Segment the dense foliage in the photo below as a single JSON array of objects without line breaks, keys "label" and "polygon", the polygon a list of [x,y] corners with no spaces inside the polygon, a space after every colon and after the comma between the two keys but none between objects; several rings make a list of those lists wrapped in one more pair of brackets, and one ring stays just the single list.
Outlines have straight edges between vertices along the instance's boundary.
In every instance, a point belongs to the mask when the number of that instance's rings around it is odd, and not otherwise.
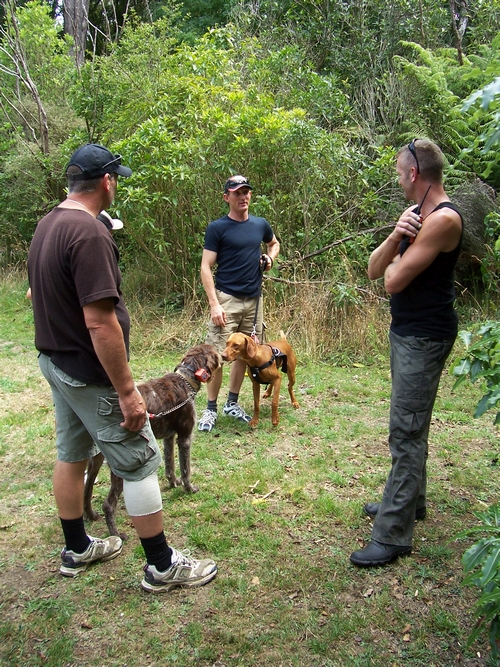
[{"label": "dense foliage", "polygon": [[467,379],[474,383],[478,381],[486,385],[486,391],[476,407],[474,416],[479,417],[489,410],[497,410],[494,424],[500,423],[500,412],[497,408],[500,404],[500,322],[492,321],[481,324],[475,334],[469,331],[461,331],[459,335],[465,347],[465,355],[454,365],[453,375],[457,377],[455,388]]},{"label": "dense foliage", "polygon": [[478,540],[464,553],[463,560],[464,570],[467,574],[463,585],[474,585],[480,589],[481,594],[476,606],[477,621],[469,637],[468,646],[472,645],[484,629],[488,630],[492,659],[496,664],[500,657],[500,505],[496,503],[483,512],[477,512],[476,515],[482,524],[461,532],[457,537],[475,537],[479,534],[486,535]]},{"label": "dense foliage", "polygon": [[[282,280],[327,278],[347,292],[364,281],[366,258],[375,241],[371,231],[390,222],[403,203],[394,179],[393,157],[398,146],[416,136],[429,136],[441,145],[448,159],[448,188],[479,175],[495,186],[500,184],[497,156],[476,143],[495,121],[491,111],[464,104],[477,89],[489,86],[500,57],[494,30],[500,28],[500,2],[476,2],[467,15],[457,11],[452,22],[447,3],[422,2],[418,15],[408,1],[335,3],[331,2],[247,2],[243,0],[226,4],[173,1],[149,4],[149,14],[139,2],[113,17],[121,29],[113,31],[109,18],[93,15],[92,26],[102,45],[90,40],[88,57],[83,67],[77,67],[71,57],[71,42],[53,17],[54,7],[38,0],[17,7],[9,1],[0,36],[0,80],[4,124],[0,125],[0,250],[3,263],[22,259],[37,219],[62,196],[64,166],[69,153],[83,141],[103,142],[122,154],[135,173],[120,185],[116,208],[127,224],[120,240],[123,261],[153,293],[167,294],[173,303],[180,303],[200,290],[198,271],[203,235],[207,222],[225,212],[220,187],[229,173],[242,172],[250,177],[255,187],[252,211],[269,219],[283,243],[279,269]],[[455,26],[466,18],[467,31],[461,36],[459,60]],[[202,33],[205,28],[231,19],[232,23]]]}]

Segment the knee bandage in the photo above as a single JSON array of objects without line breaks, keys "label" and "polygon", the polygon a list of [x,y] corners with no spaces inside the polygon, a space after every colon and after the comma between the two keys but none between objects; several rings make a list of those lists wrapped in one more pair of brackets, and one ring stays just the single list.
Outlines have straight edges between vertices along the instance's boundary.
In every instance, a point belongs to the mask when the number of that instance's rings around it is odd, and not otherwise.
[{"label": "knee bandage", "polygon": [[156,513],[162,509],[162,501],[157,472],[139,481],[132,481],[124,480],[123,485],[123,492],[125,504],[127,511],[130,516],[143,516]]}]

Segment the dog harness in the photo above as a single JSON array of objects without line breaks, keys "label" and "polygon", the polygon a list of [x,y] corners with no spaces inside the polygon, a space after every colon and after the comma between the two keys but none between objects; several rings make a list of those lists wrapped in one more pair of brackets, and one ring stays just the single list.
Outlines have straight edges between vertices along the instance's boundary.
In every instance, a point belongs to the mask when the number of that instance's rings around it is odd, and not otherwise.
[{"label": "dog harness", "polygon": [[267,368],[275,362],[278,369],[279,367],[283,373],[287,373],[287,355],[277,348],[267,344],[267,346],[271,348],[272,354],[270,359],[259,367],[248,367],[251,377],[260,384],[267,385],[271,382],[267,380],[262,380],[260,377],[259,372]]}]

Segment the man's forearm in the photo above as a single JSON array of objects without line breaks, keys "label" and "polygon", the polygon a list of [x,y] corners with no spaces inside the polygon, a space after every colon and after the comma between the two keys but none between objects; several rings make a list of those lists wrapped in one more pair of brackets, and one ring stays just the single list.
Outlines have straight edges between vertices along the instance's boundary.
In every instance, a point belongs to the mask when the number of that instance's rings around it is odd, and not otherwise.
[{"label": "man's forearm", "polygon": [[216,306],[219,303],[217,298],[214,280],[211,269],[208,271],[202,267],[201,272],[201,276],[202,282],[210,307]]},{"label": "man's forearm", "polygon": [[125,396],[131,393],[135,390],[135,384],[129,367],[123,335],[119,322],[116,319],[116,323],[111,323],[103,324],[95,328],[89,329],[89,331],[96,354],[100,362],[110,379],[111,383],[119,396]]},{"label": "man's forearm", "polygon": [[270,256],[273,261],[276,259],[279,254],[280,250],[280,246],[279,242],[277,242],[271,246],[267,246],[267,252],[268,256]]},{"label": "man's forearm", "polygon": [[371,281],[383,277],[387,268],[393,261],[398,252],[399,240],[396,240],[390,235],[379,247],[375,249],[370,257],[368,267],[368,275]]}]

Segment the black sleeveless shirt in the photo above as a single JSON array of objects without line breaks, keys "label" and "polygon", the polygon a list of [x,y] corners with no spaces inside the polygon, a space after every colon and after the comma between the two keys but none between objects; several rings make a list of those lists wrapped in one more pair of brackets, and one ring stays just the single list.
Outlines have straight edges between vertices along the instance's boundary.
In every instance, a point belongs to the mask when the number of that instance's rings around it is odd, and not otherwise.
[{"label": "black sleeveless shirt", "polygon": [[[435,208],[433,212],[443,208],[449,208],[459,213],[462,223],[462,232],[456,248],[452,251],[439,253],[432,263],[420,274],[402,291],[391,296],[391,313],[392,317],[391,330],[398,335],[405,336],[425,337],[435,340],[453,339],[457,334],[458,328],[458,317],[453,306],[455,298],[454,271],[462,247],[463,231],[463,219],[457,207],[450,202],[442,202]],[[409,237],[400,242],[399,252],[402,256],[409,246]]]}]

